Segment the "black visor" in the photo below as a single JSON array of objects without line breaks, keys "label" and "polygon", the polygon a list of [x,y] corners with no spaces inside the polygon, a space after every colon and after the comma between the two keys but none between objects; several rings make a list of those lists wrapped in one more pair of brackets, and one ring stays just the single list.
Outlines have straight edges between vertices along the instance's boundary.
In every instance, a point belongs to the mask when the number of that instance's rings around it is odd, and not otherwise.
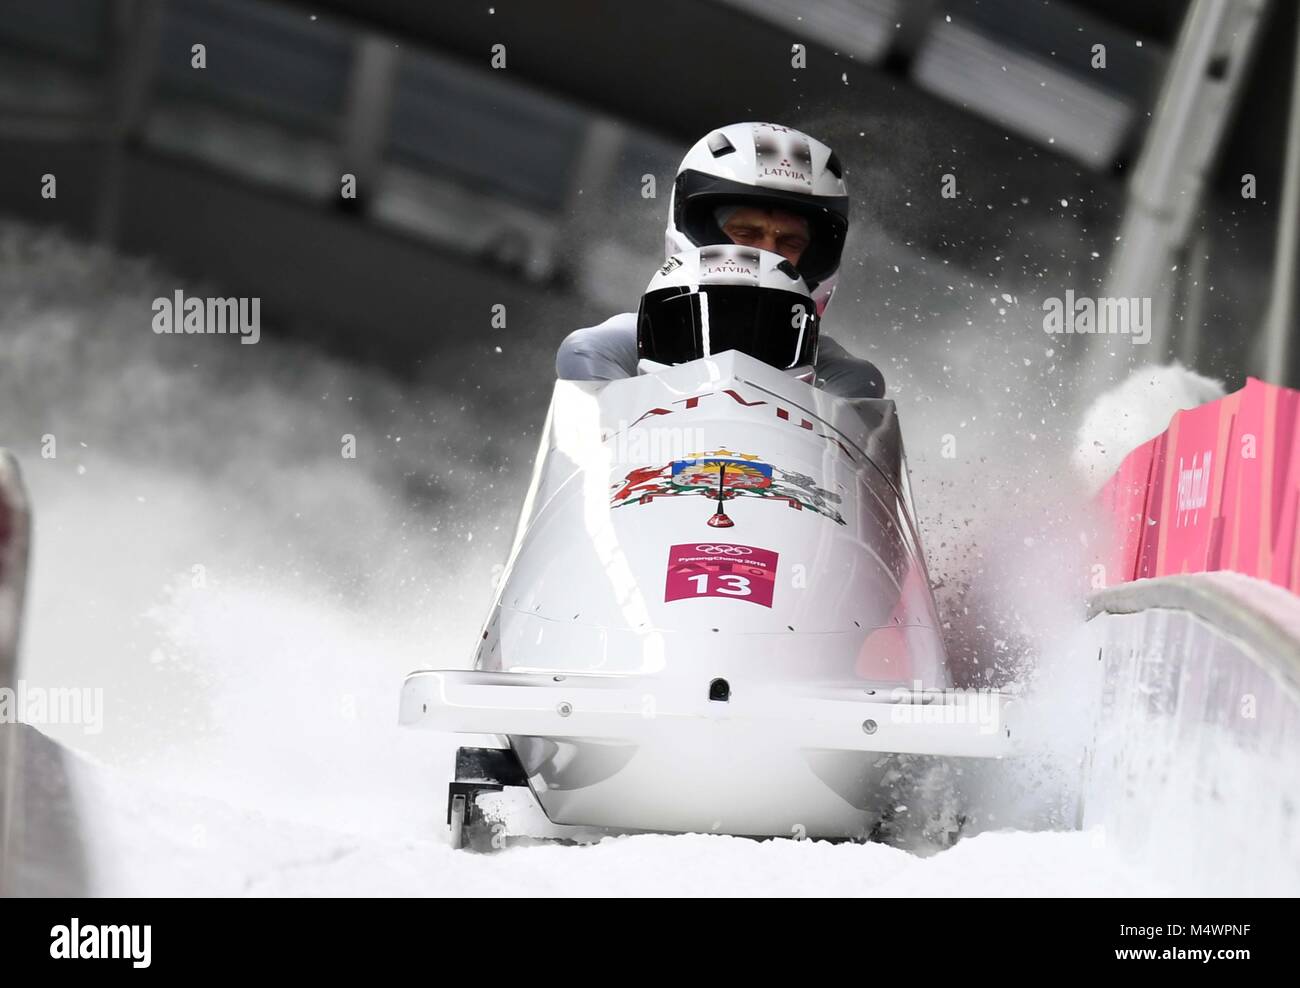
[{"label": "black visor", "polygon": [[799,293],[770,288],[730,285],[705,285],[698,292],[682,287],[663,288],[643,296],[638,317],[638,357],[665,364],[678,364],[736,349],[781,370],[814,364],[817,355],[818,321],[813,300]]}]

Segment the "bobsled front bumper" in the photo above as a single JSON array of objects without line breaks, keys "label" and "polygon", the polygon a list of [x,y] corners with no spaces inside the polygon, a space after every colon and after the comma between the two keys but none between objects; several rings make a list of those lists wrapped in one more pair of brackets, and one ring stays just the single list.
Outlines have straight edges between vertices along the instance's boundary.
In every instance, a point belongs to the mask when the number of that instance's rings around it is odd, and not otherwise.
[{"label": "bobsled front bumper", "polygon": [[680,742],[780,745],[806,751],[881,752],[957,757],[998,758],[1013,753],[1015,697],[990,690],[913,690],[887,687],[732,684],[728,701],[709,700],[707,682],[689,691],[648,676],[604,676],[455,670],[414,672],[405,679],[400,706],[400,724],[456,733],[567,739],[651,745],[669,732]]}]

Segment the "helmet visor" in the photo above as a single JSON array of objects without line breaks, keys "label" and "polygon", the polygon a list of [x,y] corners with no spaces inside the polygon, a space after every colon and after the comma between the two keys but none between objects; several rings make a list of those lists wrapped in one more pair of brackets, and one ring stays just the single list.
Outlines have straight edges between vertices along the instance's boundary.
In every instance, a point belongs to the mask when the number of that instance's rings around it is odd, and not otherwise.
[{"label": "helmet visor", "polygon": [[729,285],[706,285],[695,291],[680,287],[663,288],[643,296],[638,319],[638,356],[665,364],[678,364],[736,349],[781,370],[814,364],[817,350],[818,320],[813,301],[803,294],[776,289]]}]

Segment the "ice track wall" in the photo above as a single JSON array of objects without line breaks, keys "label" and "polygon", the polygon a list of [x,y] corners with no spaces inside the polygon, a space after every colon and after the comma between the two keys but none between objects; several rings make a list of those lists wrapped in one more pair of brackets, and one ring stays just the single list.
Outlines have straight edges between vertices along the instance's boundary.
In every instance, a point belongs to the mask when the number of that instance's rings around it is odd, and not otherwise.
[{"label": "ice track wall", "polygon": [[29,529],[27,499],[14,458],[5,449],[0,449],[0,687],[11,686],[16,680],[18,634],[25,581]]},{"label": "ice track wall", "polygon": [[[17,661],[19,630],[25,584],[29,531],[27,500],[15,459],[5,450],[0,448],[0,690],[13,688],[18,678]],[[11,833],[18,814],[15,804],[18,733],[19,727],[0,718],[0,895],[6,892]]]},{"label": "ice track wall", "polygon": [[[76,802],[64,749],[30,725],[9,722],[8,716],[0,718],[0,896],[65,896],[86,894],[88,877]],[[31,529],[29,501],[14,457],[0,448],[0,689],[13,689],[22,674],[18,654]]]},{"label": "ice track wall", "polygon": [[1297,537],[1300,496],[1300,393],[1251,379],[1244,389],[1213,403],[1176,414],[1166,432],[1132,452],[1098,499],[1113,521],[1112,550],[1103,572],[1108,587],[1092,597],[1081,657],[1093,666],[1096,678],[1086,698],[1096,700],[1096,732],[1084,780],[1083,822],[1179,890],[1192,893],[1300,895],[1300,596],[1300,541]]},{"label": "ice track wall", "polygon": [[1191,894],[1300,895],[1300,645],[1296,599],[1286,591],[1231,573],[1210,573],[1139,581],[1099,593],[1092,601],[1085,648],[1097,671],[1097,726],[1084,788],[1083,823],[1176,889]]}]

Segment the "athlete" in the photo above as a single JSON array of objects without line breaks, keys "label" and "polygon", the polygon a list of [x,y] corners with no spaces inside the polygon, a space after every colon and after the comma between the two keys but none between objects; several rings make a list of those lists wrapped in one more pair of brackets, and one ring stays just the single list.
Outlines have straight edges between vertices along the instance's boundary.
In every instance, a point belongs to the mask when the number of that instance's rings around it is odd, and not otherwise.
[{"label": "athlete", "polygon": [[[734,244],[776,253],[790,263],[812,294],[820,318],[833,294],[848,225],[848,200],[839,159],[829,147],[801,132],[774,124],[741,122],[715,130],[692,147],[680,165],[671,196],[666,234],[666,256],[697,247]],[[637,313],[627,312],[567,335],[557,352],[556,368],[559,378],[575,380],[612,380],[636,375],[639,356]],[[816,350],[814,369],[818,384],[830,393],[849,398],[880,398],[886,390],[882,374],[871,362],[855,357],[823,332]]]}]

